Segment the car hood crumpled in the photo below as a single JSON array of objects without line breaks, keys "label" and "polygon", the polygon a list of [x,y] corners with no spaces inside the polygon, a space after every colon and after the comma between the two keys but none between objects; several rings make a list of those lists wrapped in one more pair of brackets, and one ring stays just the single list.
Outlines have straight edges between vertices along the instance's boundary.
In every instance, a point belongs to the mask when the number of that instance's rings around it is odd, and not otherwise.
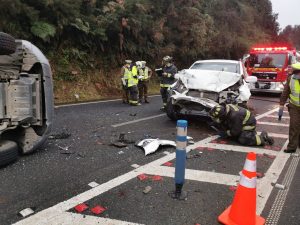
[{"label": "car hood crumpled", "polygon": [[200,70],[191,69],[187,69],[180,72],[176,75],[176,78],[180,79],[183,83],[188,89],[193,89],[201,91],[207,91],[218,92],[218,93],[231,86],[238,82],[240,80],[241,76],[240,74],[222,71]]}]

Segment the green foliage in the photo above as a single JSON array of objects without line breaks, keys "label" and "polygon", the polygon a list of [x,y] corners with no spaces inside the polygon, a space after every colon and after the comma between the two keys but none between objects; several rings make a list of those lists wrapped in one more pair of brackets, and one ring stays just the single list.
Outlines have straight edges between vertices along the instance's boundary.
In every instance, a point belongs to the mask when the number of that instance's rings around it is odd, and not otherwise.
[{"label": "green foliage", "polygon": [[49,41],[51,37],[54,37],[56,32],[56,30],[55,26],[48,23],[47,22],[37,21],[38,22],[34,22],[31,28],[31,32],[36,36],[40,38],[44,41]]},{"label": "green foliage", "polygon": [[70,73],[70,64],[76,63],[83,69],[100,69],[108,70],[121,64],[126,57],[135,60],[146,60],[154,65],[159,63],[164,55],[173,55],[178,65],[185,67],[197,59],[214,58],[221,58],[236,59],[242,56],[252,43],[276,40],[278,30],[277,15],[272,12],[271,2],[266,0],[144,0],[32,0],[1,0],[0,9],[0,30],[33,42],[49,55],[52,62],[56,64],[56,71],[63,80],[71,80],[75,77],[68,77]]}]

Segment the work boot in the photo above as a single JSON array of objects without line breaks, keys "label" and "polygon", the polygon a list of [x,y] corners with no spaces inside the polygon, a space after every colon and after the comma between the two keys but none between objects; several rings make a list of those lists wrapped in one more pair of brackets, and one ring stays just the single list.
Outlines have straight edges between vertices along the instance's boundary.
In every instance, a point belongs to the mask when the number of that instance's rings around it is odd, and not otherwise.
[{"label": "work boot", "polygon": [[291,149],[285,149],[284,152],[287,153],[295,153],[297,151],[294,149],[295,150]]},{"label": "work boot", "polygon": [[274,143],[274,139],[271,137],[269,137],[267,132],[266,131],[262,131],[260,136],[263,141],[267,144],[269,145],[273,145]]},{"label": "work boot", "polygon": [[146,98],[144,102],[146,103],[150,103]]}]

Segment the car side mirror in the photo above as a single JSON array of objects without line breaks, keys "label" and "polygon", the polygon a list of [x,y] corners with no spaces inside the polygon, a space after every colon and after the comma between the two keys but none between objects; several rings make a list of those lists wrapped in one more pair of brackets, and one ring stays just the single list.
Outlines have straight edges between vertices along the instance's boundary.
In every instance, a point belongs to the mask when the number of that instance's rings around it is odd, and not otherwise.
[{"label": "car side mirror", "polygon": [[256,83],[257,81],[257,77],[253,76],[247,76],[245,80],[247,83]]}]

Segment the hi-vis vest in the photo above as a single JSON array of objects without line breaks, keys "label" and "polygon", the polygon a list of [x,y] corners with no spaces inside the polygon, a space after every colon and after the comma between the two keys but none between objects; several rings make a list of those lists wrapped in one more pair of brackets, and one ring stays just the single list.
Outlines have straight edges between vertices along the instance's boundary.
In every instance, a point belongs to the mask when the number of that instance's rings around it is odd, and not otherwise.
[{"label": "hi-vis vest", "polygon": [[149,71],[148,67],[145,67],[144,71],[143,69],[140,69],[139,71],[139,75],[143,77],[141,80],[143,81],[148,80],[149,76]]},{"label": "hi-vis vest", "polygon": [[131,70],[130,75],[128,79],[128,87],[131,87],[138,84],[137,71],[137,70],[136,66],[133,66]]},{"label": "hi-vis vest", "polygon": [[124,67],[124,71],[123,78],[126,80],[128,80],[131,74],[131,71],[128,69],[130,68]]},{"label": "hi-vis vest", "polygon": [[291,92],[289,96],[290,102],[291,103],[296,106],[300,107],[300,82],[299,80],[294,78],[294,76],[293,74],[290,80],[290,83],[289,84]]}]

